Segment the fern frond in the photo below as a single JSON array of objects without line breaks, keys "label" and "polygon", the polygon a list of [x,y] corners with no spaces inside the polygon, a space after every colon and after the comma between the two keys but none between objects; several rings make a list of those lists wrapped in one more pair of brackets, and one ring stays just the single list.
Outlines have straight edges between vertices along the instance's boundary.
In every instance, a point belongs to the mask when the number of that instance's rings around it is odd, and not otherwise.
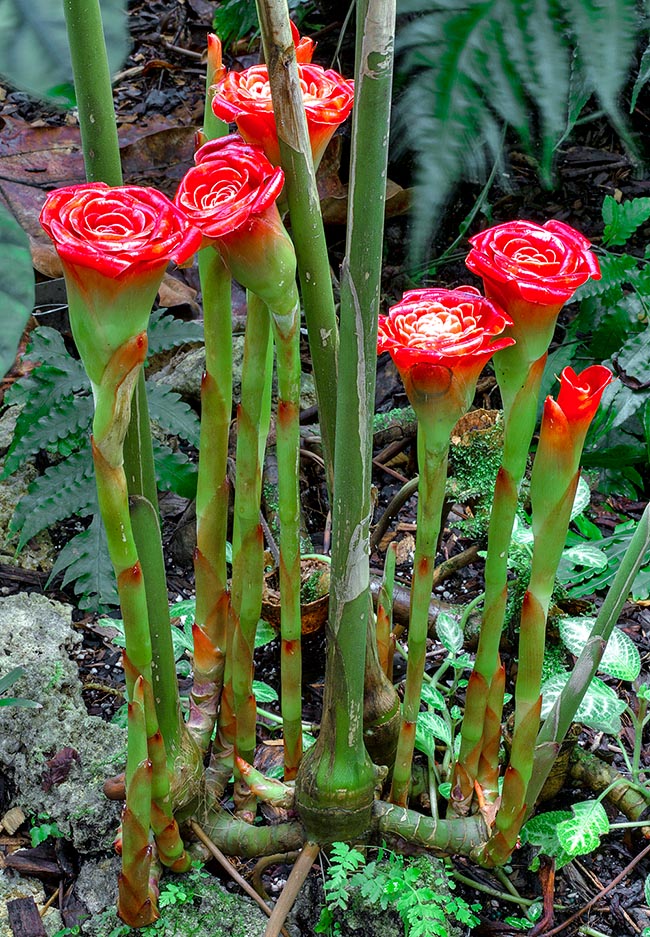
[{"label": "fern frond", "polygon": [[23,462],[41,450],[58,450],[63,442],[71,436],[73,440],[73,448],[77,447],[80,437],[89,434],[92,420],[93,408],[92,399],[88,396],[75,396],[62,397],[52,407],[35,418],[31,413],[22,411],[17,422],[13,440],[6,458],[3,471],[3,477],[7,477],[20,468]]},{"label": "fern frond", "polygon": [[44,529],[70,516],[86,516],[96,510],[96,492],[89,445],[85,447],[68,458],[50,467],[30,484],[27,494],[22,498],[15,510],[10,526],[11,532],[20,534],[17,550],[19,552],[31,538]]},{"label": "fern frond", "polygon": [[552,0],[472,0],[461,4],[451,0],[406,0],[401,10],[415,15],[398,36],[399,66],[406,85],[396,114],[397,146],[415,152],[418,196],[414,201],[413,247],[416,257],[422,253],[432,229],[453,186],[499,160],[504,126],[512,127],[530,155],[538,158],[542,177],[549,183],[555,148],[591,94],[595,93],[618,131],[631,146],[618,105],[620,90],[630,67],[637,39],[638,23],[635,0],[572,0],[563,6]]},{"label": "fern frond", "polygon": [[154,460],[158,486],[161,491],[171,490],[182,497],[192,499],[196,497],[196,492],[198,469],[181,450],[174,451],[157,440],[153,440]]},{"label": "fern frond", "polygon": [[74,581],[74,590],[79,597],[79,606],[83,609],[99,612],[106,612],[109,607],[116,607],[119,603],[115,579],[108,551],[108,546],[105,531],[99,514],[95,514],[89,527],[71,539],[59,554],[51,573],[47,585],[51,583],[57,575],[64,573],[62,582],[63,588]]},{"label": "fern frond", "polygon": [[628,254],[615,255],[611,254],[599,255],[601,274],[601,280],[590,280],[578,289],[574,297],[577,302],[595,296],[602,296],[614,287],[623,284],[632,282],[635,277],[638,259]]},{"label": "fern frond", "polygon": [[19,379],[8,389],[5,399],[6,404],[22,404],[26,418],[39,415],[64,397],[84,389],[90,390],[90,384],[81,362],[73,358],[68,352],[61,336],[56,330],[45,327],[38,327],[31,334],[29,347],[25,357],[26,361],[39,362],[35,368]]},{"label": "fern frond", "polygon": [[188,441],[198,449],[199,441],[200,422],[195,412],[186,404],[182,401],[181,397],[168,386],[157,382],[149,381],[146,386],[151,419],[172,435],[176,435]]},{"label": "fern frond", "polygon": [[603,220],[605,224],[603,236],[603,246],[607,247],[624,245],[638,227],[650,218],[650,198],[646,197],[640,198],[634,198],[622,203],[617,202],[614,197],[607,195],[604,199],[602,209]]},{"label": "fern frond", "polygon": [[204,342],[203,323],[196,321],[185,321],[168,314],[166,309],[159,309],[152,312],[148,328],[148,354],[153,355],[166,350],[188,343]]}]

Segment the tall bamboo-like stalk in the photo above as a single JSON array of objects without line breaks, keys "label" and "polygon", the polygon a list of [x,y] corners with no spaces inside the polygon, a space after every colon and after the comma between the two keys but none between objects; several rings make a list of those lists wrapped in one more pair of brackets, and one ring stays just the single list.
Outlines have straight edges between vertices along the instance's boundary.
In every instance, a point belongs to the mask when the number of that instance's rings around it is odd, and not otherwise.
[{"label": "tall bamboo-like stalk", "polygon": [[285,175],[285,191],[288,203],[312,358],[328,487],[331,493],[333,477],[335,439],[338,333],[329,261],[305,115],[286,0],[256,0],[273,102],[282,165]]},{"label": "tall bamboo-like stalk", "polygon": [[[124,445],[125,472],[129,494],[149,502],[150,510],[140,503],[132,519],[135,541],[144,548],[140,560],[145,581],[149,586],[149,615],[153,653],[153,680],[165,685],[165,693],[155,693],[160,728],[165,742],[170,769],[182,746],[182,725],[171,634],[157,505],[157,491],[144,375],[140,373],[135,390],[131,418]],[[121,185],[123,180],[110,75],[99,0],[65,0],[64,8],[73,72],[87,181],[102,181],[113,186]]]},{"label": "tall bamboo-like stalk", "polygon": [[354,108],[347,241],[341,280],[341,341],[338,380],[336,435],[343,442],[335,448],[331,590],[323,719],[318,741],[303,760],[296,784],[297,805],[309,837],[321,841],[353,837],[369,827],[375,774],[363,742],[363,696],[367,622],[369,611],[369,546],[372,422],[374,403],[378,308],[379,304],[389,115],[392,72],[395,5],[391,2],[364,0],[357,5],[356,103]]}]

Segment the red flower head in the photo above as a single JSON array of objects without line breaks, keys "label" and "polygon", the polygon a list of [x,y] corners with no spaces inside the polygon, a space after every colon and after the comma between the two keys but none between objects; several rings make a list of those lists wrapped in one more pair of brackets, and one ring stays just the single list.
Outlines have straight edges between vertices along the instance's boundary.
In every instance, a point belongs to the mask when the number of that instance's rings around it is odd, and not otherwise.
[{"label": "red flower head", "polygon": [[295,258],[293,247],[283,226],[275,202],[282,189],[284,178],[281,168],[272,166],[261,148],[247,144],[236,134],[213,140],[203,145],[195,154],[195,166],[184,175],[175,197],[175,203],[202,233],[204,245],[215,246],[239,283],[262,296],[273,306],[275,301],[271,295],[277,290],[280,296],[288,279],[295,276]]},{"label": "red flower head", "polygon": [[557,400],[557,406],[561,409],[568,424],[573,430],[583,433],[583,438],[599,406],[603,392],[612,379],[612,373],[607,367],[600,365],[592,365],[577,375],[571,367],[566,367],[562,372],[560,379],[560,389]]},{"label": "red flower head", "polygon": [[152,304],[169,261],[185,263],[201,245],[201,234],[166,197],[154,189],[131,186],[110,187],[104,183],[97,182],[65,187],[49,193],[40,216],[41,224],[53,241],[63,265],[69,299],[73,334],[91,379],[98,381],[109,356],[130,337],[145,331]]},{"label": "red flower head", "polygon": [[556,402],[550,395],[545,399],[539,442],[531,478],[531,496],[539,517],[544,517],[553,511],[560,497],[566,492],[567,511],[571,508],[578,477],[578,471],[586,434],[599,406],[603,392],[612,379],[612,374],[608,368],[595,364],[577,375],[571,367],[564,368],[560,378],[560,390]]},{"label": "red flower head", "polygon": [[[251,67],[239,73],[229,72],[217,83],[212,103],[214,114],[224,121],[235,122],[239,131],[247,142],[261,146],[272,164],[279,165],[280,155],[267,68],[261,65]],[[296,45],[296,53],[314,165],[317,167],[330,139],[339,125],[348,117],[353,105],[354,83],[335,72],[310,63],[314,45],[310,40],[302,38]],[[298,33],[294,26],[294,41]]]},{"label": "red flower head", "polygon": [[442,398],[448,399],[454,422],[468,410],[474,394],[476,382],[483,367],[495,352],[514,343],[512,338],[503,337],[495,339],[511,321],[495,304],[480,295],[474,288],[465,286],[454,290],[434,289],[413,290],[406,293],[401,302],[391,308],[387,316],[379,317],[378,352],[388,351],[396,364],[411,402],[421,418],[420,405],[426,409],[430,400],[439,406]]},{"label": "red flower head", "polygon": [[597,259],[590,249],[590,242],[574,229],[559,221],[551,220],[542,226],[522,220],[503,224],[481,232],[469,240],[473,246],[465,262],[471,271],[482,277],[486,294],[508,312],[514,324],[511,334],[517,339],[517,347],[522,351],[524,341],[531,344],[530,357],[533,361],[547,350],[559,311],[564,303],[571,299],[576,289],[590,278],[599,279],[601,275]]}]

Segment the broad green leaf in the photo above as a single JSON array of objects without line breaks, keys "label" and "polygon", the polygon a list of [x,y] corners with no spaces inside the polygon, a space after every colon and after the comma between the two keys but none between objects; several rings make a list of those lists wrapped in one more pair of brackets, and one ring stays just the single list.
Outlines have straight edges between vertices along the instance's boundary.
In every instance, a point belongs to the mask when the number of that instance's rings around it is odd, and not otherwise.
[{"label": "broad green leaf", "polygon": [[278,632],[267,622],[261,619],[258,623],[255,636],[255,649],[266,645],[270,643],[278,637]]},{"label": "broad green leaf", "polygon": [[[539,848],[539,852],[545,855],[556,859],[556,867],[560,868],[572,858],[563,848],[557,834],[557,828],[559,823],[570,819],[572,815],[570,811],[549,811],[534,816],[525,823],[521,831],[521,839],[523,844],[528,843]],[[538,860],[533,865],[538,866]]]},{"label": "broad green leaf", "polygon": [[[0,71],[6,80],[16,87],[40,98],[50,98],[62,103],[69,103],[72,72],[64,13],[64,0],[3,0],[0,4]],[[129,44],[125,0],[101,0],[101,11],[111,72],[118,70],[126,58]]]},{"label": "broad green leaf", "polygon": [[22,667],[16,667],[0,678],[0,694],[4,693],[25,674],[25,669]]},{"label": "broad green leaf", "polygon": [[74,591],[79,597],[80,608],[103,612],[107,607],[119,605],[115,578],[109,556],[106,535],[99,515],[95,515],[88,529],[75,536],[61,551],[54,565],[48,581],[48,586],[57,574],[63,572],[63,587],[74,581]]},{"label": "broad green leaf", "polygon": [[[621,724],[620,717],[626,706],[625,702],[619,699],[615,692],[598,678],[594,676],[574,718],[575,722],[609,734],[616,735],[621,731]],[[552,706],[569,679],[569,673],[552,675],[544,684],[542,688],[542,702],[541,719],[546,718]]]},{"label": "broad green leaf", "polygon": [[440,611],[436,619],[436,631],[438,638],[450,654],[455,656],[459,653],[463,646],[464,636],[460,623],[456,617],[444,611]]},{"label": "broad green leaf", "polygon": [[10,698],[0,698],[0,707],[6,707],[11,706],[19,708],[34,708],[38,709],[42,708],[42,704],[28,699],[8,697]]},{"label": "broad green leaf", "polygon": [[603,806],[599,801],[593,800],[573,804],[571,809],[573,814],[570,818],[560,821],[557,826],[557,836],[562,847],[571,857],[588,854],[600,846],[600,837],[609,832],[609,821]]},{"label": "broad green leaf", "polygon": [[446,702],[444,697],[438,689],[430,683],[424,682],[422,686],[421,695],[421,700],[431,707],[442,711],[446,711]]},{"label": "broad green leaf", "polygon": [[185,624],[189,618],[190,625],[195,621],[196,609],[196,599],[187,599],[185,600],[181,600],[173,604],[170,608],[170,616],[173,618],[177,617],[181,619],[182,623]]},{"label": "broad green leaf", "polygon": [[650,872],[646,877],[644,883],[644,891],[645,903],[650,906]]},{"label": "broad green leaf", "polygon": [[273,702],[278,700],[278,695],[274,688],[261,681],[253,680],[253,692],[258,703],[263,703]]},{"label": "broad green leaf", "polygon": [[634,198],[622,203],[617,202],[612,196],[606,195],[602,207],[603,220],[605,224],[603,236],[603,247],[619,246],[625,244],[638,227],[650,218],[650,197]]},{"label": "broad green leaf", "polygon": [[581,514],[589,505],[591,501],[591,491],[589,485],[582,475],[580,476],[571,512],[571,520]]},{"label": "broad green leaf", "polygon": [[175,451],[155,438],[153,442],[154,459],[158,488],[163,491],[170,490],[181,496],[191,500],[195,498],[198,474],[198,469],[185,453],[180,450]]},{"label": "broad green leaf", "polygon": [[[11,214],[2,206],[0,207],[0,377],[4,376],[13,366],[21,336],[34,306],[34,275],[28,238]],[[0,5],[0,38],[2,35],[2,5]]]},{"label": "broad green leaf", "polygon": [[451,748],[452,741],[449,727],[442,717],[437,714],[430,711],[418,712],[416,727],[416,739],[415,744],[416,748],[431,757],[433,757],[435,749],[435,738],[441,741]]},{"label": "broad green leaf", "polygon": [[[639,676],[641,665],[640,653],[630,638],[620,629],[615,627],[609,639],[599,667],[599,671],[622,680],[633,681]],[[566,617],[559,620],[560,637],[570,652],[575,656],[579,656],[591,632],[595,619],[590,617]]]}]

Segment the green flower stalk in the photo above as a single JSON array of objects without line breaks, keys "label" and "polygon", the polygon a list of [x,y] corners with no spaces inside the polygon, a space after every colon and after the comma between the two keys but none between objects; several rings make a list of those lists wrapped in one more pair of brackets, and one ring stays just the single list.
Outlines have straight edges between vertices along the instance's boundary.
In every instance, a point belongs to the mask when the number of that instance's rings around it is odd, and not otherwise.
[{"label": "green flower stalk", "polygon": [[[395,3],[363,0],[357,4],[356,105],[354,109],[346,251],[341,278],[341,354],[338,374],[331,370],[326,380],[336,385],[336,439],[332,496],[332,569],[323,719],[317,744],[304,756],[296,782],[296,804],[309,839],[320,843],[353,838],[369,829],[376,774],[364,745],[363,709],[367,635],[370,630],[372,608],[369,592],[369,547],[372,420],[374,410],[377,320],[379,304],[389,117],[392,76]],[[283,37],[289,26],[280,22],[276,31],[269,26],[265,39],[272,90],[282,86]],[[281,118],[278,99],[277,123],[282,157],[292,161],[298,138],[285,135],[297,111],[285,108]],[[309,336],[315,362],[317,345],[333,338],[326,328],[319,334]],[[299,193],[289,190],[292,225],[300,238],[293,200]],[[314,188],[307,191],[312,212],[319,204]],[[306,279],[312,276],[311,267],[300,264]],[[308,328],[312,329],[303,281]],[[308,239],[319,226],[302,230]],[[318,279],[322,291],[329,271]],[[380,673],[376,659],[373,668]]]},{"label": "green flower stalk", "polygon": [[[275,202],[283,183],[282,169],[273,168],[259,148],[244,143],[239,137],[231,136],[207,143],[196,154],[196,166],[183,177],[176,199],[203,232],[206,243],[214,246],[235,278],[266,304],[270,313],[276,345],[279,393],[277,423],[277,445],[279,469],[281,636],[282,707],[285,739],[285,779],[294,778],[301,756],[301,671],[300,574],[299,531],[300,527],[299,474],[300,305],[295,281],[296,263],[293,247],[281,221]],[[251,760],[250,733],[254,721],[249,713],[246,748],[237,752],[246,760]],[[240,457],[238,453],[238,480],[241,474]],[[235,655],[240,639],[235,635]],[[241,459],[249,458],[245,447]],[[264,453],[259,456],[260,468]]]},{"label": "green flower stalk", "polygon": [[407,806],[417,717],[424,669],[435,556],[440,527],[447,472],[447,456],[451,432],[455,424],[470,409],[480,371],[494,353],[513,343],[509,338],[495,339],[510,321],[504,314],[470,287],[451,291],[430,289],[411,291],[379,321],[378,352],[389,351],[399,371],[418,420],[418,449],[419,477],[416,550],[414,559],[408,644],[409,655],[400,734],[392,780],[391,801],[402,806]]},{"label": "green flower stalk", "polygon": [[[144,717],[154,799],[172,827],[161,847],[161,859],[173,858],[174,867],[189,866],[171,812],[166,755],[159,736],[158,720],[152,688],[152,656],[146,592],[130,519],[127,486],[123,463],[123,447],[130,416],[132,394],[147,353],[146,328],[150,310],[170,258],[183,263],[199,246],[200,234],[166,198],[154,190],[135,187],[110,188],[99,182],[59,189],[49,194],[41,215],[41,223],[54,242],[64,268],[72,333],[91,383],[95,405],[92,444],[99,503],[117,581],[126,638],[125,661],[128,697],[133,701],[136,684],[141,681]],[[123,876],[132,896],[126,914],[139,907],[145,908],[148,897],[148,874],[139,869],[134,850],[128,845]],[[140,816],[134,815],[133,823],[148,831],[152,806]],[[141,808],[146,796],[133,795],[131,814]]]},{"label": "green flower stalk", "polygon": [[494,833],[487,845],[482,860],[491,864],[502,864],[516,845],[518,834],[526,812],[526,793],[532,774],[535,743],[539,729],[541,705],[541,681],[546,629],[546,619],[554,585],[556,572],[564,545],[579,477],[579,465],[587,429],[596,412],[604,389],[611,380],[611,372],[603,366],[595,365],[576,375],[570,367],[563,370],[557,403],[550,397],[546,398],[539,443],[531,479],[532,520],[534,540],[530,582],[523,602],[519,640],[518,670],[515,693],[515,722],[509,764],[505,773],[501,805],[496,817]]},{"label": "green flower stalk", "polygon": [[[504,452],[496,483],[489,528],[485,578],[486,584],[483,617],[474,669],[469,681],[464,719],[461,731],[461,746],[452,789],[452,807],[460,814],[468,812],[479,770],[487,773],[490,787],[499,765],[493,760],[498,752],[498,740],[493,736],[501,721],[502,704],[490,690],[491,682],[500,669],[499,646],[507,599],[508,552],[517,507],[519,487],[524,475],[536,419],[538,396],[547,353],[560,309],[589,277],[600,278],[598,262],[589,249],[589,241],[562,222],[551,221],[542,226],[526,221],[516,221],[487,230],[471,239],[472,247],[466,261],[468,268],[483,278],[486,296],[501,307],[513,321],[506,333],[515,339],[514,345],[495,356],[494,365],[502,396],[504,415]],[[487,701],[490,699],[489,736],[485,726]],[[482,794],[486,798],[494,795],[493,789]]]},{"label": "green flower stalk", "polygon": [[376,640],[380,665],[387,676],[392,679],[394,643],[391,639],[394,583],[395,577],[396,558],[397,546],[393,541],[387,548],[382,582],[377,601],[376,624]]}]

